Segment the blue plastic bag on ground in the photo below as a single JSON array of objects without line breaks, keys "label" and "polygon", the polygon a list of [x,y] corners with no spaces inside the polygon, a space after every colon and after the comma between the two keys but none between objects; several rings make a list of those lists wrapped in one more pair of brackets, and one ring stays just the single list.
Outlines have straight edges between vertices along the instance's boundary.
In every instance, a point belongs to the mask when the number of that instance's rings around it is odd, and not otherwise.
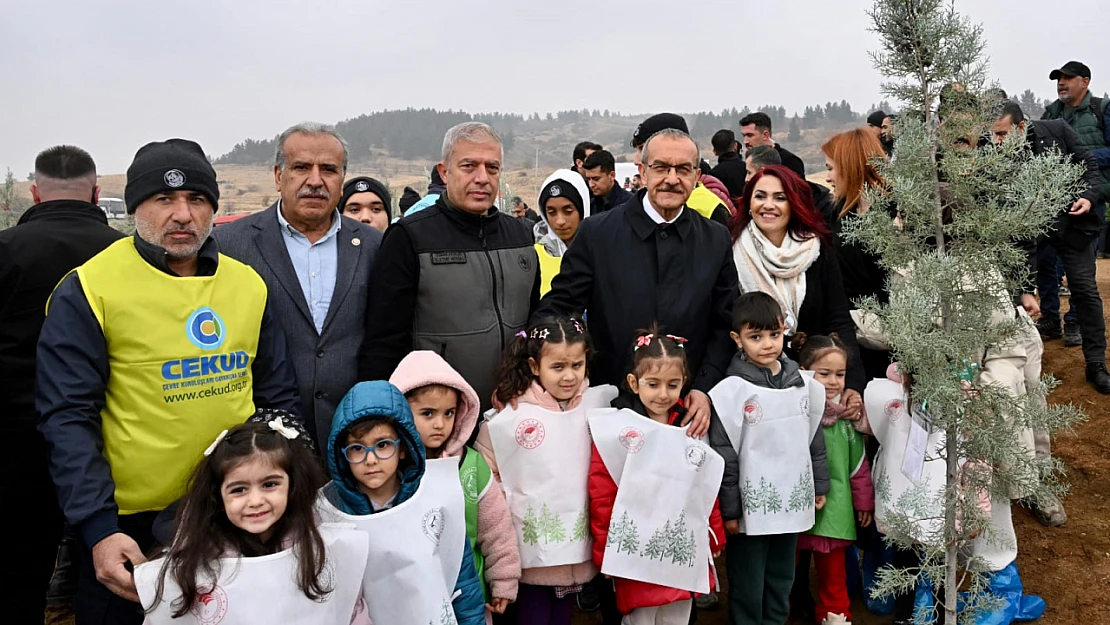
[{"label": "blue plastic bag on ground", "polygon": [[[1004,604],[1001,608],[990,613],[980,614],[975,621],[975,625],[1008,625],[1012,623],[1036,620],[1042,617],[1046,608],[1044,600],[1037,596],[1023,594],[1023,588],[1016,563],[1010,563],[1007,567],[990,575],[988,586],[990,592],[1003,599]],[[920,625],[930,625],[935,622],[933,593],[931,583],[927,580],[923,580],[918,583],[915,599],[915,615],[930,615],[929,619],[915,621]],[[961,610],[963,593],[961,593]]]}]

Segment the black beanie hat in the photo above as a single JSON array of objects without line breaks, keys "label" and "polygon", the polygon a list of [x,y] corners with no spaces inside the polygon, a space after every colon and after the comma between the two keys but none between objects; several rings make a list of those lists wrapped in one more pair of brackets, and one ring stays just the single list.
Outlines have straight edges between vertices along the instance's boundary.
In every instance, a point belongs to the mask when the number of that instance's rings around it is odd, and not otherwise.
[{"label": "black beanie hat", "polygon": [[672,113],[659,113],[646,119],[637,126],[631,141],[631,147],[635,148],[645,144],[651,136],[661,131],[671,129],[678,130],[689,135],[688,127],[684,118],[679,115]]},{"label": "black beanie hat", "polygon": [[399,200],[399,209],[402,214],[422,199],[419,193],[410,187],[406,186],[400,199]]},{"label": "black beanie hat", "polygon": [[877,110],[869,115],[867,119],[867,123],[871,126],[876,127],[881,127],[883,122],[888,116],[885,112],[881,110]]},{"label": "black beanie hat", "polygon": [[215,212],[218,208],[219,190],[216,173],[200,145],[193,141],[175,138],[160,142],[149,143],[139,149],[127,171],[127,180],[125,190],[125,201],[127,213],[132,215],[140,204],[155,194],[183,190],[199,192],[207,197],[211,203]]},{"label": "black beanie hat", "polygon": [[553,197],[565,197],[571,201],[577,209],[581,217],[584,217],[584,208],[583,199],[573,184],[568,181],[560,179],[555,179],[542,189],[539,199],[539,210],[546,213],[546,204],[547,200]]},{"label": "black beanie hat", "polygon": [[392,220],[392,205],[391,196],[387,187],[382,183],[374,178],[366,177],[357,177],[346,182],[343,187],[343,192],[337,209],[342,213],[349,200],[354,194],[366,192],[371,192],[377,195],[383,201],[388,216]]}]

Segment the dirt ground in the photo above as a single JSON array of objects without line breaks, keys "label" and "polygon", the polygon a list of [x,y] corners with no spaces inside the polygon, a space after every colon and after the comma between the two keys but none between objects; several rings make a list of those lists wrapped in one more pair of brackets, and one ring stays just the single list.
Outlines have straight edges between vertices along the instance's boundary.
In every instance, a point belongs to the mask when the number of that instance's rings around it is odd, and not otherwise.
[{"label": "dirt ground", "polygon": [[[1050,401],[1076,403],[1088,416],[1088,421],[1077,426],[1073,433],[1060,433],[1053,441],[1055,455],[1067,466],[1071,489],[1065,503],[1069,521],[1061,528],[1043,528],[1027,510],[1014,506],[1014,522],[1019,541],[1018,564],[1027,593],[1039,595],[1047,601],[1048,609],[1039,623],[1047,625],[1090,625],[1110,623],[1110,602],[1104,598],[1105,589],[1110,587],[1110,399],[1096,393],[1086,382],[1080,347],[1065,348],[1059,339],[1045,345],[1044,371],[1054,375],[1062,384],[1051,394]],[[853,603],[853,624],[858,625],[888,625],[892,618],[871,615],[857,596]],[[1104,302],[1104,316],[1110,308],[1110,260],[1098,260],[1098,279]],[[699,613],[698,625],[724,625],[728,613],[723,606],[717,611]],[[602,623],[599,613],[575,615],[574,625],[594,625]],[[57,614],[48,614],[47,624],[71,625],[73,621]]]}]

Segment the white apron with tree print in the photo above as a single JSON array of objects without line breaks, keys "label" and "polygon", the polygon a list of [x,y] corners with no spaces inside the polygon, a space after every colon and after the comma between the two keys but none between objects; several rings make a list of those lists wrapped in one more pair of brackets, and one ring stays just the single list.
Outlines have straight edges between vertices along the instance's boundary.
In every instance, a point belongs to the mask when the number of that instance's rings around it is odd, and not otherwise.
[{"label": "white apron with tree print", "polygon": [[[333,589],[324,601],[315,601],[307,597],[297,583],[298,561],[292,548],[272,555],[246,558],[220,558],[220,576],[214,588],[200,596],[199,604],[181,618],[172,618],[173,603],[180,597],[180,590],[170,575],[166,577],[162,601],[146,617],[145,624],[150,625],[230,625],[246,623],[279,623],[295,625],[348,625],[361,591],[361,576],[367,565],[368,536],[349,525],[321,524],[320,531],[326,547],[326,557],[323,577],[324,587]],[[159,574],[165,560],[159,559],[136,566],[134,573],[136,587],[143,607],[149,610],[155,599]]]},{"label": "white apron with tree print", "polygon": [[782,389],[763,388],[736,376],[729,376],[708,393],[739,457],[740,469],[739,475],[743,515],[740,521],[741,532],[751,535],[771,535],[806,532],[815,524],[815,490],[809,445],[818,431],[825,404],[825,387],[813,380],[811,372],[802,372],[804,386]]},{"label": "white apron with tree print", "polygon": [[937,451],[944,448],[946,439],[943,431],[929,431],[926,446],[927,452],[919,481],[915,484],[902,470],[913,421],[911,416],[905,391],[902,385],[884,378],[872,380],[865,390],[865,404],[868,418],[874,435],[881,447],[875,458],[873,477],[876,507],[875,518],[880,531],[885,532],[888,527],[888,518],[894,513],[906,515],[915,525],[911,535],[915,541],[930,544],[939,544],[943,530],[944,493],[946,482],[946,463]]},{"label": "white apron with tree print", "polygon": [[601,573],[615,577],[635,580],[704,594],[710,591],[708,569],[712,564],[711,552],[724,546],[710,544],[709,518],[720,487],[724,469],[724,460],[702,441],[689,438],[685,429],[662,424],[629,410],[606,408],[589,411],[589,424],[594,443],[608,472],[618,487],[613,509]]},{"label": "white apron with tree print", "polygon": [[352,523],[370,536],[368,561],[361,575],[363,596],[370,617],[375,624],[452,625],[456,623],[452,602],[466,544],[464,497],[459,478],[457,458],[427,460],[425,473],[417,490],[410,499],[390,509],[366,516],[349,515],[337,509],[322,492],[317,499],[317,509],[322,519]]},{"label": "white apron with tree print", "polygon": [[576,409],[563,412],[550,411],[534,405],[521,403],[516,410],[509,406],[489,421],[487,426],[519,545],[521,566],[526,569],[590,562],[592,541],[589,530],[588,501],[588,475],[592,449],[586,414],[589,409],[607,407],[617,394],[616,387],[604,385],[588,388]]}]

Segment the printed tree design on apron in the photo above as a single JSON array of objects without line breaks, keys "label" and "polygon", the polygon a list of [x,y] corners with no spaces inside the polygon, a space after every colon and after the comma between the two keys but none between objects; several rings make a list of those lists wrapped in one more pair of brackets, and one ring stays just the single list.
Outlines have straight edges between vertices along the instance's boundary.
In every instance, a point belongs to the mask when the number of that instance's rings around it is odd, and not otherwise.
[{"label": "printed tree design on apron", "polygon": [[764,514],[773,514],[783,511],[782,498],[774,484],[761,477],[759,489],[753,488],[750,479],[746,479],[742,494],[744,512],[750,514],[758,512],[762,509]]},{"label": "printed tree design on apron", "polygon": [[803,511],[814,505],[815,495],[813,476],[809,465],[800,476],[792,490],[788,504],[787,512]]},{"label": "printed tree design on apron", "polygon": [[655,531],[644,548],[640,555],[654,559],[658,557],[661,561],[669,557],[673,563],[693,566],[696,556],[696,541],[693,531],[686,528],[684,509],[679,516],[673,523],[669,520],[660,528]]},{"label": "printed tree design on apron", "polygon": [[439,623],[433,621],[429,621],[428,625],[458,625],[452,606],[449,602],[445,601],[444,600],[441,612]]},{"label": "printed tree design on apron", "polygon": [[889,502],[891,495],[891,483],[890,478],[883,466],[879,465],[878,469],[874,474],[874,491],[877,502]]},{"label": "printed tree design on apron", "polygon": [[630,519],[626,510],[621,516],[619,520],[611,523],[610,529],[606,545],[609,546],[615,545],[617,548],[617,553],[625,552],[634,555],[640,550],[638,530],[634,520]]},{"label": "printed tree design on apron", "polygon": [[571,533],[571,541],[578,541],[585,540],[588,535],[588,512],[584,509],[577,519]]},{"label": "printed tree design on apron", "polygon": [[930,495],[930,476],[924,475],[919,484],[905,491],[899,496],[895,505],[896,510],[905,514],[912,518],[922,518],[930,516],[943,504]]},{"label": "printed tree design on apron", "polygon": [[541,538],[545,544],[566,542],[566,530],[565,526],[557,514],[551,511],[545,502],[538,518],[535,513],[534,509],[531,505],[526,511],[522,533],[524,542],[533,546],[539,543]]}]

